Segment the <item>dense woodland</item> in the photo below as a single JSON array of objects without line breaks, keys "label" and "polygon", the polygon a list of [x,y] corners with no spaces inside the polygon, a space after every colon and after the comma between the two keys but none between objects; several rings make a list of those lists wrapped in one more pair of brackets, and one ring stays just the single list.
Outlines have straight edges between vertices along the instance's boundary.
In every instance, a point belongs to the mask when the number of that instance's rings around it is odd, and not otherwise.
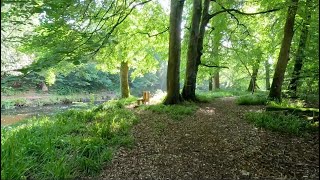
[{"label": "dense woodland", "polygon": [[[198,112],[207,108],[220,109],[223,114],[220,118],[235,125],[230,119],[244,117],[257,126],[299,136],[306,133],[312,136],[314,141],[305,141],[318,143],[318,135],[315,139],[314,131],[318,130],[319,99],[319,0],[241,0],[237,1],[219,0],[30,0],[23,1],[13,0],[3,0],[1,4],[1,96],[8,97],[34,90],[40,94],[46,93],[64,96],[81,93],[92,94],[103,91],[115,93],[118,100],[111,101],[83,112],[74,110],[59,114],[52,120],[42,117],[27,121],[30,125],[20,133],[24,126],[19,124],[11,128],[1,127],[2,140],[1,177],[5,179],[47,179],[52,176],[57,179],[86,177],[98,173],[119,146],[133,146],[134,139],[130,134],[130,129],[141,119],[142,128],[148,125],[147,114],[137,115],[137,110],[155,113],[157,132],[165,132],[170,128],[166,119],[160,122],[161,113],[166,114],[172,119],[186,119],[186,128],[189,116],[198,119]],[[142,106],[132,110],[125,108],[130,104],[134,104],[144,91],[150,91],[153,97],[161,91],[165,95],[157,105]],[[319,157],[314,154],[319,144],[313,145],[306,144],[303,149],[309,147],[312,152],[307,153],[312,162],[308,170],[308,178],[319,178],[319,171],[312,169],[319,164]],[[256,105],[243,107],[248,113],[244,115],[235,115],[238,108],[231,99],[213,100],[224,96],[236,96],[238,105]],[[13,158],[14,137],[20,137],[20,143],[29,142],[25,149],[16,150]],[[1,109],[13,106],[24,106],[26,102],[1,101]],[[33,132],[49,134],[41,141],[32,136]],[[30,160],[31,156],[47,156],[45,160]],[[294,173],[280,172],[291,178],[298,178]],[[199,120],[210,124],[206,119],[211,118],[204,114]],[[281,139],[274,143],[285,144],[289,141]],[[247,171],[241,171],[240,175],[249,178]],[[292,172],[299,168],[292,161]],[[29,164],[17,162],[24,157]],[[59,168],[53,164],[56,160],[62,164]],[[259,171],[255,173],[262,177],[269,177]],[[41,152],[42,145],[51,151]],[[229,105],[232,118],[227,118]],[[216,180],[224,176],[208,176]],[[271,178],[280,178],[278,173]],[[253,128],[244,124],[240,127]],[[292,145],[287,145],[295,149],[300,149]],[[113,177],[127,178],[119,175]],[[41,124],[46,124],[44,130]]]}]

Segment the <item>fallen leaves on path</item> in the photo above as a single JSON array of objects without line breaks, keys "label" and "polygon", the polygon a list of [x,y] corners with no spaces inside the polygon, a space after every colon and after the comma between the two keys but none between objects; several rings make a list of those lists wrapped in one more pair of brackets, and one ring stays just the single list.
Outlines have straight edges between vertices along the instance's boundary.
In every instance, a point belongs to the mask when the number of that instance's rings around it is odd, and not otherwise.
[{"label": "fallen leaves on path", "polygon": [[104,169],[98,179],[193,179],[311,179],[319,179],[319,136],[315,135],[311,137],[295,137],[258,128],[243,119],[244,112],[262,110],[265,106],[240,106],[236,105],[233,98],[222,98],[210,103],[203,103],[195,114],[181,121],[174,121],[164,114],[153,115],[150,111],[136,110],[141,119],[140,123],[133,128],[132,132],[135,139],[135,145],[132,149],[122,148],[116,153],[114,158]]}]

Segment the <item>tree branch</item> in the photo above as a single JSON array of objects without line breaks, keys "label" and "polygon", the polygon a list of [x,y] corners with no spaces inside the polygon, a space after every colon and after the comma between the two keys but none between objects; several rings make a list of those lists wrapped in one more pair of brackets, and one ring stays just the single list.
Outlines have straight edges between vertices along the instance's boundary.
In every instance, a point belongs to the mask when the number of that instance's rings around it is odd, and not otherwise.
[{"label": "tree branch", "polygon": [[160,32],[155,34],[151,34],[151,36],[149,33],[145,32],[136,32],[139,34],[144,34],[148,35],[149,39],[150,37],[154,37],[164,33],[168,31],[169,29],[169,27],[166,28],[166,29]]},{"label": "tree branch", "polygon": [[243,12],[239,10],[231,8],[232,9],[228,9],[223,6],[222,5],[218,3],[222,8],[223,10],[213,13],[214,14],[209,14],[209,19],[210,19],[222,13],[227,12],[234,12],[238,14],[245,15],[250,15],[248,16],[253,15],[264,14],[277,11],[283,9],[281,8],[277,8],[264,11],[257,12],[253,13],[249,13]]},{"label": "tree branch", "polygon": [[211,68],[225,68],[229,69],[229,67],[225,66],[212,65],[208,65],[203,63],[200,63],[201,66],[203,66]]}]

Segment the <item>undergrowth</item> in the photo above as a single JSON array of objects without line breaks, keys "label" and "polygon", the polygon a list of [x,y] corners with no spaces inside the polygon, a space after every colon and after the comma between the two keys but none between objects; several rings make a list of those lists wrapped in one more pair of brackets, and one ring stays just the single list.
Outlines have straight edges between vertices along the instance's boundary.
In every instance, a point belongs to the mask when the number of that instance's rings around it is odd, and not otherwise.
[{"label": "undergrowth", "polygon": [[[97,174],[102,168],[104,163],[108,162],[112,157],[114,151],[120,146],[132,146],[133,139],[129,132],[130,128],[138,120],[134,113],[129,110],[119,107],[115,107],[111,109],[100,109],[96,108],[88,110],[71,110],[49,117],[44,116],[30,119],[11,126],[5,126],[1,128],[1,179],[74,179],[85,176]],[[126,104],[125,100],[119,104]],[[104,105],[108,106],[106,102]]]},{"label": "undergrowth", "polygon": [[237,97],[236,102],[239,105],[265,105],[267,102],[267,94],[263,93],[256,93],[254,94],[249,94]]},{"label": "undergrowth", "polygon": [[149,110],[155,113],[166,114],[172,119],[175,120],[181,120],[186,117],[194,114],[198,108],[195,103],[189,102],[184,102],[183,104],[175,105],[165,105],[161,104],[146,106],[141,106],[143,109],[148,110]]},{"label": "undergrowth", "polygon": [[286,99],[282,99],[281,102],[279,102],[271,101],[267,103],[268,106],[277,107],[281,107],[285,108],[283,107],[290,108],[301,108],[305,107],[306,103],[302,100],[294,100]]},{"label": "undergrowth", "polygon": [[247,94],[249,93],[244,91],[228,90],[216,90],[214,91],[197,91],[196,94],[198,100],[202,102],[212,102],[214,99],[224,97],[229,97],[242,95]]},{"label": "undergrowth", "polygon": [[319,122],[314,122],[306,120],[294,115],[290,114],[286,114],[279,112],[250,112],[245,114],[245,118],[249,121],[254,123],[256,126],[268,129],[279,132],[291,134],[296,135],[302,135],[309,132],[313,132],[318,130]]}]

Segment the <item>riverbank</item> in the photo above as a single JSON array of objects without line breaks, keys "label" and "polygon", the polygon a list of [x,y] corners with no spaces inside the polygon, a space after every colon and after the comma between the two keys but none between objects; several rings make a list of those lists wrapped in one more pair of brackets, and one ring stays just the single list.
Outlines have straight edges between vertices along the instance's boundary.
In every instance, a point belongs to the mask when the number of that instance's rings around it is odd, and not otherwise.
[{"label": "riverbank", "polygon": [[46,93],[40,93],[33,91],[29,91],[20,94],[12,95],[5,95],[1,94],[1,110],[13,109],[17,108],[26,107],[36,107],[49,105],[64,104],[70,104],[74,102],[87,102],[104,101],[116,98],[116,94],[115,93],[106,91],[107,92],[99,92],[90,94],[86,93],[79,94],[65,95],[61,95]]},{"label": "riverbank", "polygon": [[85,93],[79,94],[67,95],[59,95],[47,93],[40,93],[32,91],[22,93],[8,96],[9,95],[1,95],[1,126],[10,125],[20,121],[24,119],[33,117],[34,116],[49,115],[64,111],[68,109],[73,109],[90,108],[90,106],[100,104],[109,100],[116,98],[116,94],[111,92],[100,92],[92,94]]}]

